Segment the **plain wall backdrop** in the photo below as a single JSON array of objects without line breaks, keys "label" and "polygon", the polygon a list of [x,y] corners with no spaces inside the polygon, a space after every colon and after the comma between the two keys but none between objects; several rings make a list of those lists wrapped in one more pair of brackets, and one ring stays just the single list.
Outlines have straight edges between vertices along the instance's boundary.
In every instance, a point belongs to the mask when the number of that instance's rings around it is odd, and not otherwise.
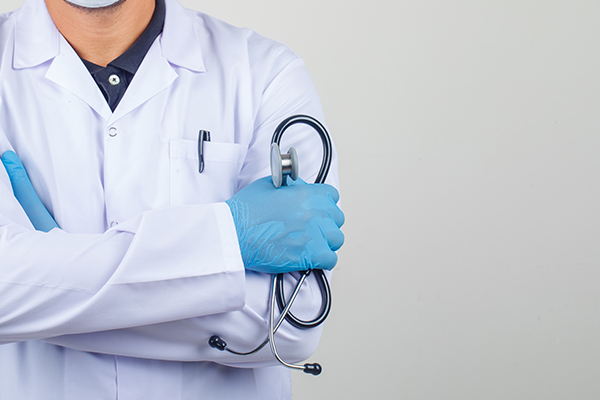
[{"label": "plain wall backdrop", "polygon": [[[366,2],[351,0],[180,0],[185,6],[203,11],[288,44],[305,60],[322,98],[328,124],[339,149],[346,240],[334,278],[333,310],[317,353],[311,358],[325,367],[321,377],[294,374],[294,399],[521,400],[600,399],[600,179],[600,3],[596,0],[373,0]],[[23,0],[2,0],[0,12],[18,8]]]}]

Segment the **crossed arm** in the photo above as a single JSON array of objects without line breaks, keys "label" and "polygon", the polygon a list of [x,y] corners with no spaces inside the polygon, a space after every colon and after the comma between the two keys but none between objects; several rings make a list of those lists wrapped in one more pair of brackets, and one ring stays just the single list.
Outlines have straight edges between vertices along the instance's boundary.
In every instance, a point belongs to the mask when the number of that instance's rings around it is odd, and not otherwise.
[{"label": "crossed arm", "polygon": [[[197,285],[180,285],[185,290],[194,289],[211,293],[210,286],[231,279],[230,286],[244,289],[236,299],[211,299],[205,309],[199,304],[193,316],[184,310],[179,315],[170,311],[171,322],[161,322],[160,316],[155,320],[141,320],[122,327],[101,322],[97,319],[110,319],[112,315],[102,314],[103,310],[110,309],[110,304],[94,304],[94,297],[103,298],[108,296],[93,296],[85,302],[92,307],[73,317],[80,320],[74,325],[80,330],[64,329],[31,330],[30,334],[1,335],[9,340],[43,339],[51,343],[84,351],[156,359],[188,361],[214,361],[229,365],[252,367],[273,364],[273,358],[266,349],[251,357],[238,357],[209,348],[206,344],[212,334],[226,332],[228,341],[240,350],[252,348],[266,337],[267,296],[270,278],[253,270],[268,272],[290,271],[290,259],[303,259],[298,269],[318,267],[329,270],[335,263],[335,257],[328,256],[341,246],[343,240],[339,227],[343,222],[343,215],[335,205],[337,192],[328,186],[300,185],[286,189],[294,190],[294,196],[275,200],[280,204],[288,204],[298,198],[309,210],[325,209],[321,215],[290,223],[272,220],[262,226],[252,223],[258,214],[265,212],[265,196],[293,193],[273,189],[265,178],[245,188],[227,203],[232,213],[246,271],[228,271],[222,280],[216,270],[196,280]],[[15,154],[8,151],[2,158],[10,180],[15,197],[37,229],[47,231],[58,227],[36,195],[24,169]],[[320,329],[301,331],[285,325],[278,331],[278,343],[283,354],[290,360],[306,359],[315,348],[320,335]],[[128,232],[126,223],[115,232],[95,238],[87,237],[81,247],[89,249],[94,248],[94,241],[109,241],[105,245],[124,248],[126,256],[135,242],[140,243],[139,232],[149,230],[136,228],[144,223],[130,223],[134,227]],[[302,290],[298,302],[301,308],[294,312],[299,315],[307,314],[320,307],[317,285],[308,283]],[[273,241],[283,246],[290,246],[284,240],[290,236],[303,245],[295,254],[283,251],[276,255],[270,265],[267,257],[273,255]],[[293,235],[279,229],[281,225],[293,226],[298,231]],[[321,247],[315,246],[310,235],[321,234]],[[156,215],[147,215],[145,225],[153,225]],[[58,229],[45,237],[67,236]],[[189,305],[173,303],[169,308],[180,307],[190,311]],[[47,322],[49,326],[60,325],[61,321]],[[84,240],[76,235],[70,237],[71,241]],[[147,309],[154,305],[145,303],[139,306]],[[286,279],[291,285],[295,278],[290,275]],[[206,297],[199,296],[197,302],[206,302]],[[144,260],[129,260],[131,265]],[[162,292],[158,288],[155,292],[159,298]],[[51,315],[69,317],[61,313]],[[296,240],[303,235],[308,235],[302,240]],[[328,250],[323,252],[323,242]],[[305,195],[296,196],[301,190]],[[313,189],[323,191],[319,195]],[[175,213],[185,210],[170,210]],[[304,346],[296,345],[300,340]]]}]

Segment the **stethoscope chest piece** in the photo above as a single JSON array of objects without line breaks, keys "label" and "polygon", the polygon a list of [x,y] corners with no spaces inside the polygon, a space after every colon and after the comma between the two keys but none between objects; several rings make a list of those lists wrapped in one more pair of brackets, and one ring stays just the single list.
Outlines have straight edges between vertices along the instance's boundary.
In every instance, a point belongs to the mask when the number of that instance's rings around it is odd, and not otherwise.
[{"label": "stethoscope chest piece", "polygon": [[286,177],[289,176],[292,180],[296,180],[298,177],[298,159],[296,150],[292,146],[287,154],[281,154],[279,146],[277,143],[271,143],[271,173],[274,186],[278,188],[282,186],[286,186]]}]

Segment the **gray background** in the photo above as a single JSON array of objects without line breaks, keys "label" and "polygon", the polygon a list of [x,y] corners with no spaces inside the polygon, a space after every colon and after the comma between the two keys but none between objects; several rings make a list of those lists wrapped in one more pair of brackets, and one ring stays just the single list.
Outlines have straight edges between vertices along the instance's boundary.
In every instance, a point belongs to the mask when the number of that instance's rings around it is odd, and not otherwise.
[{"label": "gray background", "polygon": [[[599,281],[600,247],[599,121],[600,89],[600,1],[537,0],[438,1],[426,0],[372,0],[367,2],[332,0],[182,0],[183,4],[289,44],[305,60],[322,98],[328,122],[339,149],[346,241],[334,279],[334,309],[314,359],[325,367],[320,378],[294,374],[294,399],[583,399],[600,399]],[[22,0],[2,0],[0,12],[18,7]]]}]

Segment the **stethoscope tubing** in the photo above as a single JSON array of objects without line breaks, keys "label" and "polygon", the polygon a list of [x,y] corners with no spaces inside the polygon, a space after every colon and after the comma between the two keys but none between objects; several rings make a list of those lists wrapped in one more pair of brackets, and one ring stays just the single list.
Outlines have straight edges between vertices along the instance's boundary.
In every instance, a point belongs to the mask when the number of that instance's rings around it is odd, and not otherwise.
[{"label": "stethoscope tubing", "polygon": [[[323,157],[320,169],[314,183],[319,184],[325,183],[332,161],[332,144],[330,136],[322,123],[313,117],[300,114],[291,116],[283,120],[274,131],[271,143],[275,143],[279,146],[284,133],[287,129],[296,124],[305,124],[310,126],[318,133],[323,145]],[[294,314],[290,312],[284,314],[287,321],[294,326],[301,329],[306,329],[313,328],[323,323],[328,316],[331,308],[331,293],[329,284],[322,269],[304,271],[303,275],[307,276],[313,271],[315,271],[315,276],[322,292],[323,304],[319,316],[310,321],[305,321],[298,318]],[[279,308],[282,310],[286,304],[283,293],[283,274],[277,274],[275,294]]]},{"label": "stethoscope tubing", "polygon": [[[303,274],[297,283],[292,294],[280,316],[277,323],[274,327],[272,326],[274,304],[271,301],[271,312],[270,316],[272,320],[270,320],[270,328],[273,334],[277,331],[285,319],[286,315],[296,298],[308,274]],[[226,347],[226,343],[221,340],[218,336],[215,335],[211,337],[211,347],[220,347],[215,344],[219,342],[224,343],[224,348],[221,350],[225,350],[230,353],[241,356],[248,356],[256,353],[268,344],[272,336],[268,335],[267,336],[264,341],[258,346],[252,350],[247,352],[239,352]],[[274,288],[276,287],[275,282],[277,275],[274,274],[271,286],[271,297],[273,297],[275,293]]]},{"label": "stethoscope tubing", "polygon": [[[228,348],[226,342],[216,335],[212,336],[209,341],[210,346],[236,355],[247,356],[257,353],[269,343],[273,354],[282,365],[292,369],[300,369],[309,374],[319,375],[322,369],[319,363],[299,365],[287,363],[279,355],[276,347],[274,335],[285,319],[294,327],[301,329],[308,329],[316,327],[323,323],[328,316],[331,308],[331,290],[327,279],[323,270],[316,269],[303,271],[288,301],[286,301],[284,293],[284,274],[274,274],[272,279],[268,336],[259,346],[249,352],[238,352]],[[332,144],[331,139],[325,127],[316,119],[307,115],[294,115],[283,120],[275,130],[271,143],[279,145],[284,132],[290,127],[300,123],[310,125],[319,135],[323,144],[323,158],[321,166],[314,183],[319,184],[325,183],[330,167],[332,159]],[[321,291],[322,297],[322,305],[317,317],[308,321],[297,318],[290,310],[305,280],[313,271]],[[280,311],[279,319],[275,325],[275,306],[276,302]]]}]

